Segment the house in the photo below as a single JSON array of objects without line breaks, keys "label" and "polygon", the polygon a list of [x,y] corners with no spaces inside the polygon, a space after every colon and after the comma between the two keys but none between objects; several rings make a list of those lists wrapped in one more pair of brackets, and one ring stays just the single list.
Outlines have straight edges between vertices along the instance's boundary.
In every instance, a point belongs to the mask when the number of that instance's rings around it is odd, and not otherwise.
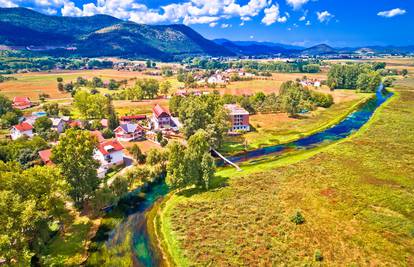
[{"label": "house", "polygon": [[94,158],[100,163],[100,167],[98,169],[98,177],[103,178],[109,168],[120,165],[124,164],[124,155],[123,151],[124,147],[115,139],[111,139],[100,143],[95,151]]},{"label": "house", "polygon": [[152,121],[155,130],[165,130],[177,127],[172,118],[172,117],[168,111],[164,108],[157,104],[157,105],[153,107],[153,113],[151,121]]},{"label": "house", "polygon": [[144,129],[141,125],[137,124],[128,123],[126,124],[122,124],[115,129],[114,132],[117,140],[122,141],[127,141],[125,142],[133,141],[139,139],[141,139],[144,135]]},{"label": "house", "polygon": [[51,130],[52,129],[58,132],[58,133],[62,133],[64,131],[65,123],[63,119],[59,118],[51,118],[52,124]]},{"label": "house", "polygon": [[230,130],[231,132],[238,131],[250,131],[249,118],[249,112],[240,106],[236,104],[228,104],[223,106],[228,110],[231,122],[231,126]]},{"label": "house", "polygon": [[46,149],[48,150],[43,150],[38,152],[39,155],[41,159],[45,165],[49,165],[53,164],[53,163],[50,158],[51,158],[52,150],[50,149]]},{"label": "house", "polygon": [[22,122],[22,123],[16,125],[11,128],[11,132],[10,132],[12,141],[13,140],[15,140],[21,137],[25,136],[29,137],[33,137],[33,126],[30,124],[26,122]]},{"label": "house", "polygon": [[30,108],[32,105],[32,103],[28,97],[14,97],[12,107],[21,110],[28,108]]},{"label": "house", "polygon": [[207,83],[212,84],[223,84],[228,82],[228,79],[223,76],[224,75],[218,74],[216,74],[212,76],[207,79]]}]

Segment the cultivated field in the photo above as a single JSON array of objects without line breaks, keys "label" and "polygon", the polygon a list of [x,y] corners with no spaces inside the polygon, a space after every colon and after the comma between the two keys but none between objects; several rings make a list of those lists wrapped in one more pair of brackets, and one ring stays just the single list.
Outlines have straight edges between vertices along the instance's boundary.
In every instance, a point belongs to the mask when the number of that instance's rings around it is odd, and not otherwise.
[{"label": "cultivated field", "polygon": [[[405,79],[396,88],[397,94],[384,106],[378,110],[372,120],[355,135],[337,144],[283,159],[250,167],[244,166],[242,173],[227,169],[218,173],[217,184],[226,185],[204,193],[193,194],[190,190],[178,196],[174,195],[167,203],[161,215],[162,230],[169,245],[170,252],[179,266],[193,265],[200,266],[233,266],[237,265],[264,266],[278,265],[297,266],[317,264],[314,255],[319,254],[318,260],[329,266],[414,266],[414,167],[412,163],[414,156],[414,79]],[[298,226],[290,219],[298,210],[303,215],[305,222]]]},{"label": "cultivated field", "polygon": [[[127,79],[130,86],[135,83],[135,78],[152,78],[160,80],[166,79],[160,76],[153,76],[145,75],[141,72],[119,71],[111,69],[105,69],[103,70],[89,70],[67,71],[40,72],[9,75],[17,78],[17,80],[0,83],[0,93],[1,93],[9,97],[20,96],[27,96],[34,100],[38,99],[39,93],[44,93],[49,94],[52,99],[66,98],[70,97],[70,94],[57,91],[57,78],[62,77],[65,83],[75,81],[77,77],[83,77],[89,79],[95,77],[99,77],[108,82],[110,79],[121,80]],[[178,87],[179,82],[172,78],[169,79],[174,87]]]}]

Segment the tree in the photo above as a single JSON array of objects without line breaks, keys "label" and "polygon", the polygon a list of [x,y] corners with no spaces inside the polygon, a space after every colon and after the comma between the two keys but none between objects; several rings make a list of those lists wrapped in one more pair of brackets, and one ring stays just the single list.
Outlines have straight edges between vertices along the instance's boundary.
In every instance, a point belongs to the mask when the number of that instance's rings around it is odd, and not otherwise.
[{"label": "tree", "polygon": [[62,83],[63,82],[63,78],[61,77],[57,77],[57,79],[56,79],[58,83]]},{"label": "tree", "polygon": [[375,71],[382,69],[385,69],[386,65],[386,63],[384,62],[376,62],[372,64],[372,69]]},{"label": "tree", "polygon": [[59,82],[57,86],[58,90],[58,91],[62,92],[65,91],[65,87],[64,87],[63,83]]},{"label": "tree", "polygon": [[367,73],[363,73],[359,75],[357,82],[357,86],[359,91],[362,92],[375,92],[379,86],[381,82],[381,76],[376,72],[371,72]]},{"label": "tree", "polygon": [[52,121],[47,117],[46,116],[42,116],[42,117],[37,118],[33,126],[36,132],[38,133],[42,133],[47,131],[51,129],[52,125]]},{"label": "tree", "polygon": [[207,133],[203,130],[199,130],[192,136],[191,136],[188,142],[188,148],[176,142],[172,142],[168,147],[168,155],[167,176],[166,181],[172,188],[183,188],[187,186],[195,185],[204,189],[209,189],[215,170],[214,161],[209,152],[210,147],[207,141]]},{"label": "tree", "polygon": [[109,83],[108,84],[108,89],[111,90],[115,90],[119,88],[120,84],[113,79],[110,79]]},{"label": "tree", "polygon": [[392,77],[386,77],[383,82],[384,86],[387,87],[391,87],[395,81],[396,79]]},{"label": "tree", "polygon": [[58,145],[53,148],[52,153],[52,161],[59,166],[63,175],[71,186],[69,194],[79,208],[88,198],[92,197],[100,182],[97,176],[97,170],[99,163],[93,158],[97,143],[96,139],[91,136],[89,132],[75,129],[70,129],[65,132],[65,135],[60,136]]},{"label": "tree", "polygon": [[168,145],[168,152],[169,158],[168,156],[167,173],[166,182],[170,187],[175,188],[181,188],[185,187],[188,183],[187,179],[187,166],[185,161],[185,157],[186,147],[178,142],[174,141]]},{"label": "tree", "polygon": [[119,125],[119,120],[114,107],[111,100],[109,100],[108,109],[108,115],[109,113],[108,120],[108,128],[112,130],[112,131],[116,129]]},{"label": "tree", "polygon": [[145,156],[142,152],[138,145],[136,144],[134,144],[134,145],[128,148],[128,151],[132,156],[139,164],[141,164],[145,163]]},{"label": "tree", "polygon": [[8,112],[13,111],[12,102],[11,100],[4,96],[5,95],[0,94],[0,116]]},{"label": "tree", "polygon": [[43,167],[37,166],[23,171],[20,165],[14,162],[5,163],[0,161],[0,254],[2,258],[6,260],[6,265],[30,266],[30,261],[33,256],[39,253],[44,248],[45,244],[51,237],[49,230],[49,225],[55,221],[60,222],[67,213],[64,205],[67,198],[67,185],[57,168],[51,167]]},{"label": "tree", "polygon": [[171,89],[172,87],[171,83],[167,80],[163,82],[160,85],[160,92],[165,95],[167,95]]},{"label": "tree", "polygon": [[403,76],[407,76],[408,74],[408,70],[407,69],[403,69],[401,72],[402,77]]},{"label": "tree", "polygon": [[51,116],[58,116],[59,114],[59,107],[58,103],[48,103],[43,105],[43,108],[48,115]]},{"label": "tree", "polygon": [[145,98],[151,99],[155,98],[158,94],[159,90],[159,84],[158,80],[154,79],[139,79],[138,81],[137,79],[135,86],[142,89],[142,96]]},{"label": "tree", "polygon": [[214,178],[215,166],[214,160],[211,155],[207,152],[206,151],[203,155],[203,157],[201,163],[202,180],[203,184],[203,188],[207,190],[210,188],[210,184],[213,178]]},{"label": "tree", "polygon": [[152,66],[151,60],[147,60],[146,62],[146,66],[147,68],[151,68]]},{"label": "tree", "polygon": [[84,118],[92,119],[90,118],[98,119],[102,119],[108,115],[109,105],[109,100],[104,96],[99,94],[93,95],[83,90],[79,90],[74,97],[74,104]]},{"label": "tree", "polygon": [[296,82],[289,81],[282,84],[280,91],[281,105],[282,109],[286,112],[291,116],[295,116],[302,110],[308,107],[308,103],[307,101],[310,97],[309,90],[304,90],[303,86]]},{"label": "tree", "polygon": [[137,84],[135,84],[135,86],[127,88],[126,91],[126,98],[129,100],[142,100],[144,96],[144,94],[141,86]]},{"label": "tree", "polygon": [[104,84],[101,78],[97,77],[93,77],[91,82],[91,86],[93,87],[97,87],[100,88],[104,87]]},{"label": "tree", "polygon": [[14,112],[8,112],[4,114],[0,117],[0,124],[2,128],[8,128],[14,125],[18,124],[19,120],[19,115]]}]

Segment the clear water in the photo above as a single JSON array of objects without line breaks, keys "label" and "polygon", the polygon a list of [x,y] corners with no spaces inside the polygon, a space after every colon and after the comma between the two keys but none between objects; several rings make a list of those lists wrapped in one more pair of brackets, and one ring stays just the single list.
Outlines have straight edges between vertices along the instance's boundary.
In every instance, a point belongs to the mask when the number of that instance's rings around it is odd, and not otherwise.
[{"label": "clear water", "polygon": [[[125,212],[126,216],[121,223],[114,228],[109,235],[108,239],[105,243],[108,249],[114,248],[121,243],[125,242],[127,235],[132,234],[131,255],[135,266],[159,266],[159,257],[158,252],[151,247],[146,226],[146,216],[145,212],[151,208],[155,201],[156,201],[168,193],[168,187],[163,181],[156,184],[153,184],[145,194],[145,199],[137,202],[135,206]],[[136,194],[141,190],[137,190],[129,194]]]},{"label": "clear water", "polygon": [[[281,154],[288,152],[313,148],[345,138],[362,127],[372,116],[375,110],[391,96],[391,93],[384,92],[381,86],[377,92],[375,97],[368,101],[358,110],[347,116],[344,120],[328,129],[290,143],[262,148],[248,152],[238,156],[228,158],[234,162],[239,162],[258,158],[266,155]],[[140,201],[137,206],[127,212],[127,217],[111,233],[106,243],[109,247],[125,239],[126,233],[133,233],[133,240],[131,245],[133,249],[134,265],[139,266],[159,266],[160,262],[158,252],[151,245],[146,227],[146,220],[145,211],[151,208],[154,203],[168,192],[168,188],[164,182],[153,185],[146,194],[144,201]]]},{"label": "clear water", "polygon": [[[364,104],[356,111],[350,114],[343,120],[339,123],[325,130],[289,143],[271,146],[249,151],[239,155],[227,158],[233,162],[241,162],[272,154],[281,154],[288,152],[310,149],[315,147],[334,142],[347,137],[362,127],[372,116],[375,110],[389,98],[393,94],[383,90],[382,84],[378,89],[374,98],[371,99]],[[219,162],[219,165],[223,165],[223,162]]]}]

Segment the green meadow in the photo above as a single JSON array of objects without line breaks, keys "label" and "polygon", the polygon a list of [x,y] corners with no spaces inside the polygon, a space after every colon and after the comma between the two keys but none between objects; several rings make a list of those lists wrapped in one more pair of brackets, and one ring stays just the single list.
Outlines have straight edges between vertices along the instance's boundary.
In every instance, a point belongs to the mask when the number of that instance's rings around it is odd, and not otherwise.
[{"label": "green meadow", "polygon": [[[186,191],[170,196],[163,204],[159,214],[160,230],[164,249],[177,266],[227,266],[231,265],[266,266],[283,264],[289,266],[324,264],[330,266],[413,266],[414,260],[414,172],[414,78],[401,80],[394,88],[395,94],[388,102],[378,109],[373,118],[356,134],[338,143],[316,150],[290,156],[260,164],[247,164],[240,173],[228,168],[218,172],[216,188],[207,192]],[[298,212],[303,216],[302,224],[293,223],[292,219]]]}]

